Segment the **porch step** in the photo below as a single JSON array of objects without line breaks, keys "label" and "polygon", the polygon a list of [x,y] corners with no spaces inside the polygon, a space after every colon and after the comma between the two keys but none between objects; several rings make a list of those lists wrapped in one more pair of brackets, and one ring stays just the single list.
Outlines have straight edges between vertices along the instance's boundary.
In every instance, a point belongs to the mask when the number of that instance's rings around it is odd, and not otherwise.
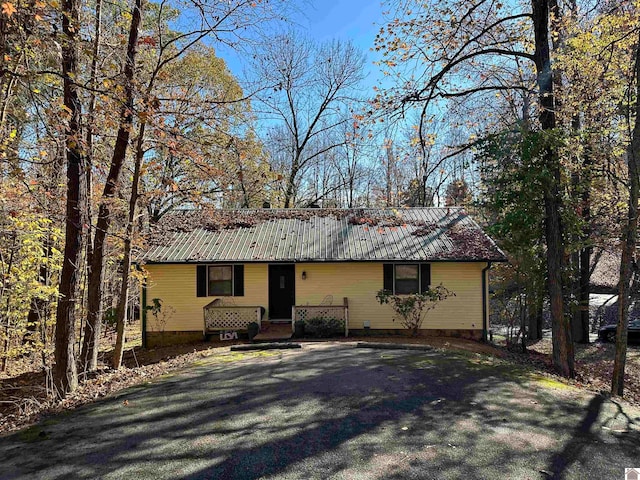
[{"label": "porch step", "polygon": [[290,339],[292,336],[292,331],[291,324],[282,324],[263,322],[261,326],[261,330],[259,334],[254,337],[253,341],[263,341],[286,340]]}]

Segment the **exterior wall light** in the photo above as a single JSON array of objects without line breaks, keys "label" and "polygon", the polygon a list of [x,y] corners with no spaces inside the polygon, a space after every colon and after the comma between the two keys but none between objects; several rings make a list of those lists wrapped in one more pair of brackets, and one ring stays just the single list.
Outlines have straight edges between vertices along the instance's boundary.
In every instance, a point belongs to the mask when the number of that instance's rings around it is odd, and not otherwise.
[{"label": "exterior wall light", "polygon": [[307,276],[306,271],[303,271],[301,276],[302,280],[306,280]]}]

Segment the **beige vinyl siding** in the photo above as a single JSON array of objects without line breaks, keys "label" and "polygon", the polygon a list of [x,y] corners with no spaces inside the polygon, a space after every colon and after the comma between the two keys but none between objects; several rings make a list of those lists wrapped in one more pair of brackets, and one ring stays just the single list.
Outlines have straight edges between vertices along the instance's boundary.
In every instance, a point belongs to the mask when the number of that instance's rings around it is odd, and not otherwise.
[{"label": "beige vinyl siding", "polygon": [[[348,298],[350,327],[356,329],[363,328],[363,322],[369,320],[372,329],[397,329],[402,327],[398,321],[394,322],[392,309],[387,305],[380,305],[375,298],[375,293],[383,287],[383,263],[302,263],[296,265],[296,305],[318,305],[329,295],[333,297],[333,305],[342,304],[343,296]],[[455,292],[457,296],[448,298],[428,313],[423,329],[461,329],[482,330],[482,270],[487,263],[431,263],[431,278],[433,286],[443,282],[445,287]],[[306,272],[306,280],[301,279],[302,271]]]},{"label": "beige vinyl siding", "polygon": [[448,289],[453,291],[457,295],[447,299],[438,305],[433,311],[429,312],[424,328],[447,329],[463,329],[482,330],[483,323],[482,300],[482,270],[486,267],[486,263],[438,263],[432,265],[432,285],[437,285],[441,283]]},{"label": "beige vinyl siding", "polygon": [[[148,273],[147,288],[147,304],[151,305],[154,298],[162,299],[162,305],[172,307],[175,311],[164,326],[164,331],[194,331],[203,330],[204,323],[203,314],[203,307],[217,298],[221,298],[225,301],[238,306],[268,306],[268,266],[264,264],[245,264],[244,271],[244,297],[218,297],[213,296],[201,297],[196,297],[196,264],[152,264],[144,266]],[[156,325],[152,314],[147,314],[147,331],[157,331],[161,330],[160,326]]]}]

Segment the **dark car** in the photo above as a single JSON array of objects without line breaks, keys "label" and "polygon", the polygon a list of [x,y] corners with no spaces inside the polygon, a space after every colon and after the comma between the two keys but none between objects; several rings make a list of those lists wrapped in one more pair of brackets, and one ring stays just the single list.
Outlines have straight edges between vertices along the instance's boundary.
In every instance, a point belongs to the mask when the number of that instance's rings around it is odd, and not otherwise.
[{"label": "dark car", "polygon": [[[601,341],[608,342],[615,342],[617,324],[611,324],[601,327],[598,331],[598,337]],[[628,342],[640,342],[640,320],[629,321],[628,328]]]}]

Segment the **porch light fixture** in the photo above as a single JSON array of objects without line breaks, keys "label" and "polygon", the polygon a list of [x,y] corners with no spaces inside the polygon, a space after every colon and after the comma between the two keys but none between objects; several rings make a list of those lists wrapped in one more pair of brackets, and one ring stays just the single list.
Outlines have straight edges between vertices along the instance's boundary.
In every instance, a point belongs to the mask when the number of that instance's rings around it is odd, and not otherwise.
[{"label": "porch light fixture", "polygon": [[306,271],[303,271],[301,275],[302,280],[306,280],[307,276]]}]

